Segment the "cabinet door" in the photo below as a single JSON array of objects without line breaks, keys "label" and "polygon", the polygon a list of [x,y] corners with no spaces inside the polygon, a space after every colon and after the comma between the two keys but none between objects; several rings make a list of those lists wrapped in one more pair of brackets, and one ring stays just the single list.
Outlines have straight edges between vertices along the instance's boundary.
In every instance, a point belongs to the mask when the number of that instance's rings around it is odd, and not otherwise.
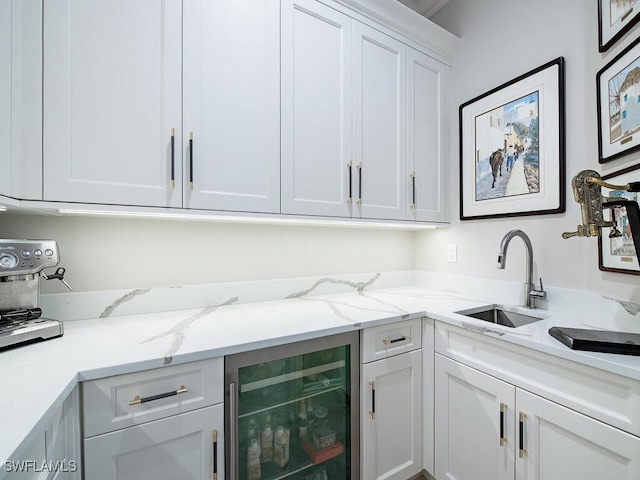
[{"label": "cabinet door", "polygon": [[165,479],[206,480],[214,478],[213,473],[217,471],[218,479],[224,479],[224,442],[223,438],[224,408],[222,404],[213,406],[86,439],[84,445],[84,457],[85,479],[90,480],[148,480]]},{"label": "cabinet door", "polygon": [[[142,0],[134,2],[119,0],[104,2],[76,0],[44,2],[44,200],[181,207],[181,84],[182,2],[178,0]],[[172,143],[172,129],[176,135]]]},{"label": "cabinet door", "polygon": [[406,135],[407,49],[405,45],[374,29],[358,22],[354,22],[354,166],[358,168],[354,180],[359,201],[357,215],[366,218],[393,219],[407,219]]},{"label": "cabinet door", "polygon": [[198,0],[184,3],[184,148],[186,187],[184,194],[184,206],[192,208],[261,212],[280,212],[280,94],[279,3],[275,1],[253,0],[230,0],[206,1]]},{"label": "cabinet door", "polygon": [[446,168],[445,159],[446,103],[447,66],[411,48],[408,49],[408,151],[410,220],[443,222],[447,219],[446,202]]},{"label": "cabinet door", "polygon": [[418,474],[422,469],[422,351],[419,350],[362,365],[362,421],[362,468],[363,480],[380,479],[393,479],[404,480]]},{"label": "cabinet door", "polygon": [[435,477],[439,479],[471,480],[480,479],[514,480],[515,470],[515,387],[490,376],[440,355],[435,354],[435,437],[436,441],[435,454]]},{"label": "cabinet door", "polygon": [[[350,170],[348,166],[352,159],[352,19],[332,9],[312,0],[283,1],[282,14],[282,206],[282,213],[336,216],[351,216],[351,206],[349,201],[350,183]],[[355,176],[355,166],[350,169]]]},{"label": "cabinet door", "polygon": [[523,435],[522,446],[525,451],[516,458],[516,479],[521,480],[537,479],[552,480],[565,480],[571,478],[586,480],[599,480],[603,479],[630,480],[640,478],[640,438],[636,437],[569,409],[522,390],[517,389],[517,411],[526,415],[523,419]]},{"label": "cabinet door", "polygon": [[54,412],[50,421],[42,431],[35,435],[35,439],[21,458],[10,459],[0,470],[10,480],[79,480],[81,476],[80,454],[79,395],[77,386],[65,401],[63,405]]},{"label": "cabinet door", "polygon": [[0,172],[0,194],[21,199],[42,200],[42,0],[0,0],[0,81]]}]

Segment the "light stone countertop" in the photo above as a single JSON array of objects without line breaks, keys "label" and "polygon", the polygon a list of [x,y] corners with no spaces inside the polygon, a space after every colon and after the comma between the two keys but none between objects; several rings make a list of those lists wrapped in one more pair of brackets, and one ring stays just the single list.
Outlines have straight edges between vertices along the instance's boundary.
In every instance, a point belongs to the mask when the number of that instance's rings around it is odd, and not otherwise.
[{"label": "light stone countertop", "polygon": [[[546,333],[551,325],[592,328],[594,320],[585,323],[583,316],[562,308],[542,311],[548,317],[538,322],[513,329],[458,315],[453,312],[489,304],[458,293],[436,290],[428,286],[410,285],[378,289],[359,288],[352,292],[313,296],[302,290],[292,298],[241,304],[232,297],[205,308],[132,315],[65,322],[64,337],[0,352],[0,368],[4,387],[0,395],[2,434],[0,438],[0,460],[18,460],[78,382],[209,358],[356,330],[397,321],[425,316],[522,346],[594,367],[640,381],[640,357],[632,356],[572,351]],[[602,322],[595,327],[604,329]]]}]

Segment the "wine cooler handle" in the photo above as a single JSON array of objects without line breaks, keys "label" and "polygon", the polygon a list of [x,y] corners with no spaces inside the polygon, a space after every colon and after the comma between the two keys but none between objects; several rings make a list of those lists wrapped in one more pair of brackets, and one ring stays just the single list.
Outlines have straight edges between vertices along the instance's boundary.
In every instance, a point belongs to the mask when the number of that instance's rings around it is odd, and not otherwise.
[{"label": "wine cooler handle", "polygon": [[499,439],[500,446],[504,446],[507,442],[507,438],[505,436],[505,414],[507,406],[506,403],[501,402],[500,405],[500,441]]},{"label": "wine cooler handle", "polygon": [[519,458],[524,458],[524,457],[527,452],[525,448],[524,447],[524,421],[526,417],[526,413],[523,412],[519,412]]},{"label": "wine cooler handle", "polygon": [[212,430],[212,437],[213,459],[213,480],[217,480],[218,474],[218,437],[217,430]]},{"label": "wine cooler handle", "polygon": [[229,420],[230,430],[229,434],[230,446],[230,463],[229,467],[230,477],[231,480],[237,480],[236,462],[237,462],[237,435],[236,429],[237,429],[236,406],[236,386],[235,382],[230,382],[229,399],[230,404],[229,409]]},{"label": "wine cooler handle", "polygon": [[372,408],[368,415],[370,415],[372,420],[375,420],[375,381],[370,381],[369,384],[371,386],[372,398]]}]

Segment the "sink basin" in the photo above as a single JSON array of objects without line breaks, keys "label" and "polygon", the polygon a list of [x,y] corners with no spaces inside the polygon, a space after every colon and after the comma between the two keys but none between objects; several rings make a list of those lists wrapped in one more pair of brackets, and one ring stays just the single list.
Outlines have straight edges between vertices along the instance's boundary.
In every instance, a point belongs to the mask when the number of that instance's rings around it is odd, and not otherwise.
[{"label": "sink basin", "polygon": [[492,323],[501,325],[512,328],[516,328],[525,325],[539,321],[545,318],[544,314],[537,316],[530,315],[518,312],[514,309],[498,305],[483,306],[456,312],[455,313]]}]

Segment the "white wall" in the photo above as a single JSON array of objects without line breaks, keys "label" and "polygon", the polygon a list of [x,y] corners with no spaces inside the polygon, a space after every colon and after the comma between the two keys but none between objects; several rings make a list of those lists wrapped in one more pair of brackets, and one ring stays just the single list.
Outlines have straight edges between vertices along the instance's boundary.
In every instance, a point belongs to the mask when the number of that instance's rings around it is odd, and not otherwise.
[{"label": "white wall", "polygon": [[[637,36],[638,28],[605,54],[598,53],[597,2],[581,0],[472,0],[451,0],[431,20],[462,38],[452,64],[452,99],[450,151],[450,206],[451,228],[416,235],[416,269],[516,281],[524,280],[524,248],[520,239],[514,239],[510,244],[506,271],[495,268],[500,239],[509,229],[520,228],[529,235],[533,244],[535,265],[534,271],[548,285],[585,290],[625,300],[640,302],[640,277],[598,270],[597,241],[593,238],[574,238],[562,240],[561,232],[574,231],[581,218],[579,205],[574,201],[570,181],[579,170],[591,168],[605,174],[639,162],[637,155],[602,165],[598,165],[595,74]],[[458,105],[560,56],[565,57],[566,103],[566,214],[561,214],[507,219],[459,221],[459,186]],[[447,263],[446,248],[449,243],[458,245],[458,263]]]},{"label": "white wall", "polygon": [[[213,223],[193,221],[122,219],[87,217],[56,217],[0,213],[0,238],[49,238],[57,240],[61,255],[61,265],[67,269],[65,277],[76,291],[87,291],[185,285],[296,277],[406,270],[413,269],[413,232],[401,231],[320,227],[316,228]],[[43,282],[42,293],[66,292],[60,281]]]}]

